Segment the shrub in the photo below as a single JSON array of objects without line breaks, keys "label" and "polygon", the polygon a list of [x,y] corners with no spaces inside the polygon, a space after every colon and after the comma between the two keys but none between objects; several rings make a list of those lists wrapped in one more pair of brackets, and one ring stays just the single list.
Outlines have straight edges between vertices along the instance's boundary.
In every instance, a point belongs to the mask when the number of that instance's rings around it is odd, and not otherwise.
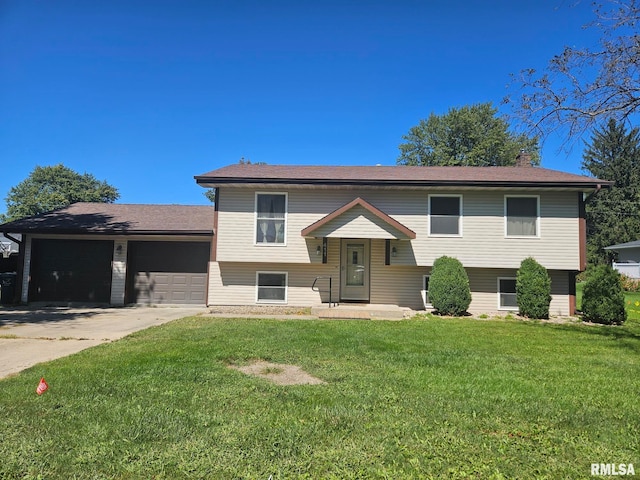
[{"label": "shrub", "polygon": [[595,267],[589,272],[583,288],[582,310],[584,320],[604,324],[622,324],[626,319],[625,302],[621,282],[620,275],[608,265],[600,265]]},{"label": "shrub", "polygon": [[636,293],[640,291],[640,280],[628,277],[627,275],[621,274],[621,283],[623,291],[632,292]]},{"label": "shrub", "polygon": [[549,317],[549,309],[551,298],[551,280],[545,267],[539,264],[534,258],[530,257],[523,260],[517,273],[516,282],[516,296],[519,309],[520,315],[531,318],[538,319],[545,319]]},{"label": "shrub", "polygon": [[459,260],[445,256],[439,258],[434,262],[429,281],[429,297],[434,308],[440,315],[450,315],[455,316],[465,314],[471,302],[471,295],[467,273]]}]

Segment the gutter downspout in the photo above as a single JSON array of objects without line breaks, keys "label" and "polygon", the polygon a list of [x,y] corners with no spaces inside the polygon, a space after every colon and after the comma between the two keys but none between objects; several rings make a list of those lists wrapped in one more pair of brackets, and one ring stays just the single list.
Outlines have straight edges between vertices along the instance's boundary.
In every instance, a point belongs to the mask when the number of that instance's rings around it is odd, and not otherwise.
[{"label": "gutter downspout", "polygon": [[24,242],[23,241],[11,236],[11,234],[5,233],[3,233],[4,236],[10,240],[20,245]]}]

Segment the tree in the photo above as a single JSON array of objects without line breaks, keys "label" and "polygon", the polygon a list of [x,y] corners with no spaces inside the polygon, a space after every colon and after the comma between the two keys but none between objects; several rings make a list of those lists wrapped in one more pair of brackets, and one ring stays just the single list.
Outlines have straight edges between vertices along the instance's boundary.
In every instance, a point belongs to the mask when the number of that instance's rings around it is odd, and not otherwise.
[{"label": "tree", "polygon": [[520,315],[530,318],[539,319],[545,319],[549,317],[549,313],[551,298],[551,280],[546,268],[539,263],[532,257],[528,257],[522,261],[516,277],[516,296]]},{"label": "tree", "polygon": [[458,259],[446,256],[442,256],[434,261],[429,281],[429,297],[434,308],[439,314],[444,315],[458,316],[466,313],[471,301],[471,295],[468,276],[462,264]]},{"label": "tree", "polygon": [[211,188],[202,193],[204,194],[204,195],[210,202],[215,203],[215,196],[216,190],[213,188]]},{"label": "tree", "polygon": [[446,114],[439,116],[433,113],[429,117],[410,129],[408,133],[402,137],[406,142],[399,145],[400,154],[397,160],[398,165],[433,166],[437,165],[492,166],[514,165],[519,152],[525,150],[530,154],[534,163],[539,164],[538,145],[537,139],[511,133],[505,120],[497,116],[497,110],[490,102],[450,109]]},{"label": "tree", "polygon": [[86,173],[80,174],[62,165],[36,167],[25,180],[11,188],[6,198],[7,206],[7,213],[1,220],[5,222],[15,220],[64,207],[75,202],[96,202],[113,203],[119,196],[117,189],[106,182],[97,180],[93,175]]},{"label": "tree", "polygon": [[615,185],[609,190],[601,191],[588,202],[586,208],[588,254],[590,263],[610,263],[613,254],[604,250],[605,246],[640,239],[640,130],[634,127],[629,133],[624,125],[611,119],[605,127],[595,131],[583,154],[582,168],[598,178],[614,181]]},{"label": "tree", "polygon": [[[513,103],[513,116],[531,132],[544,137],[557,130],[567,131],[567,141],[578,139],[583,134],[595,128],[602,127],[611,118],[621,121],[629,119],[640,108],[640,72],[637,67],[640,36],[638,25],[640,18],[639,0],[611,0],[603,4],[596,4],[594,12],[596,19],[584,27],[600,29],[601,38],[597,48],[583,48],[565,47],[562,53],[552,58],[542,73],[532,69],[523,70],[513,81],[522,91]],[[508,103],[512,100],[507,97],[504,102]]]}]

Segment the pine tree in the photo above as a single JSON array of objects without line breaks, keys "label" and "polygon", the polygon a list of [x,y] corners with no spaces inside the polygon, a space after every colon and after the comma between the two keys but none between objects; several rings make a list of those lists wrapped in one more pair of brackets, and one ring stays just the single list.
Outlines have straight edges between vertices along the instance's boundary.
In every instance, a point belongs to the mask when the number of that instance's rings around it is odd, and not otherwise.
[{"label": "pine tree", "polygon": [[590,264],[608,264],[612,259],[612,253],[602,249],[607,246],[640,239],[640,130],[636,127],[627,132],[625,125],[612,119],[608,122],[607,126],[595,132],[583,155],[583,169],[598,178],[614,181],[615,185],[610,190],[599,192],[586,206],[588,258]]}]

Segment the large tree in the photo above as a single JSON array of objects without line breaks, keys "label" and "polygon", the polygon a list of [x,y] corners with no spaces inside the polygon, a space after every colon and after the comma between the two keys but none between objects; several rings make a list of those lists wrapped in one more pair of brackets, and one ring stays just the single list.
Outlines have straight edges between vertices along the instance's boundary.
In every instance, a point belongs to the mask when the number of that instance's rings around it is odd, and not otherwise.
[{"label": "large tree", "polygon": [[15,220],[64,207],[75,202],[98,202],[113,203],[119,196],[117,189],[106,182],[97,180],[93,175],[86,173],[80,174],[61,164],[53,166],[36,167],[25,180],[11,188],[6,198],[7,210],[6,215],[1,216],[0,221],[5,222]]},{"label": "large tree", "polygon": [[570,143],[596,128],[603,128],[610,118],[620,121],[629,120],[640,108],[640,72],[638,65],[640,46],[640,5],[638,0],[611,0],[594,4],[595,20],[584,27],[599,30],[600,40],[595,48],[564,47],[563,51],[551,59],[545,69],[539,72],[534,69],[526,69],[514,78],[513,85],[521,90],[513,99],[508,97],[504,101],[513,103],[513,115],[529,131],[544,138],[550,133],[559,130]]},{"label": "large tree", "polygon": [[590,263],[610,263],[612,253],[602,249],[613,244],[628,242],[640,238],[640,132],[637,127],[627,131],[624,124],[611,119],[606,126],[595,131],[583,154],[583,168],[596,177],[613,181],[615,185],[609,190],[601,191],[587,203],[588,251]]},{"label": "large tree", "polygon": [[450,109],[445,115],[437,115],[433,113],[426,119],[421,120],[419,124],[411,128],[408,133],[402,137],[406,142],[399,145],[400,154],[396,162],[401,165],[434,166],[438,165],[489,166],[498,166],[513,165],[519,152],[524,149],[530,154],[534,163],[539,163],[538,146],[537,139],[512,133],[506,121],[497,115],[497,110],[490,102]]}]

